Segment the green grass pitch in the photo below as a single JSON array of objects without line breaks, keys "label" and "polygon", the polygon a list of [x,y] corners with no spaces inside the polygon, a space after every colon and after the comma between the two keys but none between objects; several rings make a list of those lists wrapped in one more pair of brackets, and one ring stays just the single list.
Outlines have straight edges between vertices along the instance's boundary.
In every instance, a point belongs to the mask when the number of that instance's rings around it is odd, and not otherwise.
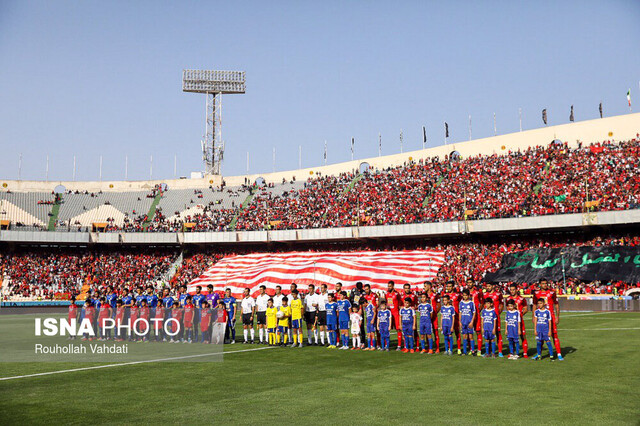
[{"label": "green grass pitch", "polygon": [[[431,423],[458,424],[498,423],[547,424],[639,424],[640,358],[640,313],[597,313],[564,313],[559,327],[565,362],[495,359],[437,355],[332,350],[321,347],[276,348],[247,352],[236,352],[260,347],[240,344],[227,345],[223,362],[169,362],[122,366],[0,381],[0,418],[2,424],[72,424],[103,423],[186,424],[197,423],[396,424],[422,424]],[[0,378],[83,367],[87,364],[0,363]]]}]

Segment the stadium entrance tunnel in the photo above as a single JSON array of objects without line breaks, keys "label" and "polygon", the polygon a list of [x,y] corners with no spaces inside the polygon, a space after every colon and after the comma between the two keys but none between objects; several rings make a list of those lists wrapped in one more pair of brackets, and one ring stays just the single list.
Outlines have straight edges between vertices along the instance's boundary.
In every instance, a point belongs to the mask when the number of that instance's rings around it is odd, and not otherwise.
[{"label": "stadium entrance tunnel", "polygon": [[63,185],[58,185],[54,188],[53,192],[56,194],[64,194],[66,191],[66,187]]},{"label": "stadium entrance tunnel", "polygon": [[264,178],[262,177],[258,177],[255,181],[255,185],[258,187],[262,187],[266,186],[266,182]]},{"label": "stadium entrance tunnel", "polygon": [[369,163],[365,162],[362,162],[359,166],[359,173],[361,174],[365,174],[369,172],[370,171],[370,167]]},{"label": "stadium entrance tunnel", "polygon": [[457,161],[461,160],[462,156],[461,155],[458,151],[452,151],[449,155],[450,162],[451,161]]}]

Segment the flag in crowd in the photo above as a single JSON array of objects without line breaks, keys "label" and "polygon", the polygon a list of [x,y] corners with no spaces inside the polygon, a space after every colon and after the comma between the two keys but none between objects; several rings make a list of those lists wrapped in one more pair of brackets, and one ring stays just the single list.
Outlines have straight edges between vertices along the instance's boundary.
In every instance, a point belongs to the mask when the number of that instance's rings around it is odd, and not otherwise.
[{"label": "flag in crowd", "polygon": [[573,105],[571,105],[570,116],[570,118],[569,118],[571,122],[574,122],[574,109]]},{"label": "flag in crowd", "polygon": [[545,125],[547,125],[547,110],[546,108],[542,110],[542,119]]},{"label": "flag in crowd", "polygon": [[331,292],[339,281],[345,284],[343,290],[349,290],[359,281],[370,283],[373,291],[386,291],[388,281],[392,280],[398,283],[420,284],[436,277],[437,272],[444,261],[444,252],[440,250],[410,250],[412,251],[388,252],[357,251],[353,252],[308,252],[262,253],[225,257],[188,285],[188,292],[195,291],[197,284],[205,288],[210,284],[218,291],[230,288],[233,295],[238,298],[247,287],[253,296],[258,294],[260,284],[274,291],[278,285],[285,289],[294,281],[302,291],[310,284],[320,285],[325,283]]},{"label": "flag in crowd", "polygon": [[630,88],[629,88],[627,93],[627,97],[628,103],[629,108],[631,108],[631,103]]}]

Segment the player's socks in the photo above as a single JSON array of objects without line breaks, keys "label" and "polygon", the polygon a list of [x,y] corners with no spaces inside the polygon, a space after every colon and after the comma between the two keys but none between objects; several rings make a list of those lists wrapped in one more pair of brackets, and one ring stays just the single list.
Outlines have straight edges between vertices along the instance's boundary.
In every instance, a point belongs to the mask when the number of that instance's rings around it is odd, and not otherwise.
[{"label": "player's socks", "polygon": [[421,350],[424,350],[425,348],[425,343],[424,339],[420,339],[420,346]]},{"label": "player's socks", "polygon": [[556,352],[560,355],[561,354],[561,350],[559,338],[558,337],[554,337],[554,341],[555,347]]},{"label": "player's socks", "polygon": [[303,336],[302,332],[299,332],[298,337],[298,341],[300,345],[302,345],[304,338],[303,340]]},{"label": "player's socks", "polygon": [[514,352],[513,343],[511,339],[510,338],[508,343],[509,347],[509,352],[511,355],[515,353]]},{"label": "player's socks", "polygon": [[244,329],[243,332],[244,342],[246,343],[248,340],[248,331],[249,331],[248,329]]},{"label": "player's socks", "polygon": [[468,347],[468,343],[467,339],[464,339],[463,342],[463,352],[466,356]]},{"label": "player's socks", "polygon": [[515,349],[514,355],[515,353],[515,355],[519,355],[520,350],[519,346],[519,342],[517,339],[514,343]]},{"label": "player's socks", "polygon": [[432,350],[433,348],[433,339],[431,338],[428,339],[428,344],[429,350]]},{"label": "player's socks", "polygon": [[481,330],[478,334],[478,348],[481,349],[483,345],[482,331]]},{"label": "player's socks", "polygon": [[551,358],[553,358],[554,354],[553,345],[552,345],[550,340],[546,342],[549,352]]},{"label": "player's socks", "polygon": [[469,341],[471,349],[472,354],[474,351],[475,353],[475,342],[473,338],[470,338]]},{"label": "player's socks", "polygon": [[541,341],[537,341],[537,356],[538,358],[541,357],[542,351],[542,343]]},{"label": "player's socks", "polygon": [[251,341],[253,342],[255,339],[255,331],[252,327],[252,329],[250,329],[250,333]]},{"label": "player's socks", "polygon": [[263,328],[259,328],[259,339],[260,343],[264,343],[263,342],[264,329]]},{"label": "player's socks", "polygon": [[435,331],[435,347],[436,351],[438,351],[440,346],[440,336],[436,329],[434,329]]},{"label": "player's socks", "polygon": [[497,338],[497,343],[499,352],[502,353],[503,351],[503,344],[502,337],[501,333],[498,333]]},{"label": "player's socks", "polygon": [[522,340],[522,344],[523,354],[526,358],[527,355],[528,349],[528,343],[526,338],[523,338]]},{"label": "player's socks", "polygon": [[485,353],[486,355],[490,354],[490,341],[485,341]]},{"label": "player's socks", "polygon": [[460,341],[461,337],[459,332],[457,330],[456,332],[456,336],[457,350],[459,351],[461,349],[461,345]]},{"label": "player's socks", "polygon": [[496,355],[496,342],[494,341],[491,342],[492,350],[492,354]]},{"label": "player's socks", "polygon": [[316,344],[318,344],[319,338],[318,334],[318,330],[313,330],[314,337],[315,343]]}]

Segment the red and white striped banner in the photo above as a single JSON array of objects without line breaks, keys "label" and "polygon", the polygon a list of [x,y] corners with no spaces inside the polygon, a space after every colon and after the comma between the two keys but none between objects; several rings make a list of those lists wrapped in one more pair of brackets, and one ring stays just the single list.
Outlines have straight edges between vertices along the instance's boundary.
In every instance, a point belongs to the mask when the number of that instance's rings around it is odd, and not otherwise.
[{"label": "red and white striped banner", "polygon": [[249,288],[252,295],[258,294],[260,284],[273,290],[279,285],[286,291],[294,281],[300,290],[306,290],[309,284],[315,284],[317,288],[322,284],[326,284],[331,292],[337,282],[342,282],[344,291],[352,289],[358,281],[371,285],[373,291],[386,291],[388,281],[393,280],[398,286],[408,282],[413,286],[434,279],[444,260],[444,252],[440,250],[393,251],[319,252],[260,253],[246,255],[225,257],[188,285],[188,292],[194,292],[197,285],[201,285],[205,291],[207,285],[212,284],[216,292],[230,287],[233,297],[239,297],[245,288]]}]

